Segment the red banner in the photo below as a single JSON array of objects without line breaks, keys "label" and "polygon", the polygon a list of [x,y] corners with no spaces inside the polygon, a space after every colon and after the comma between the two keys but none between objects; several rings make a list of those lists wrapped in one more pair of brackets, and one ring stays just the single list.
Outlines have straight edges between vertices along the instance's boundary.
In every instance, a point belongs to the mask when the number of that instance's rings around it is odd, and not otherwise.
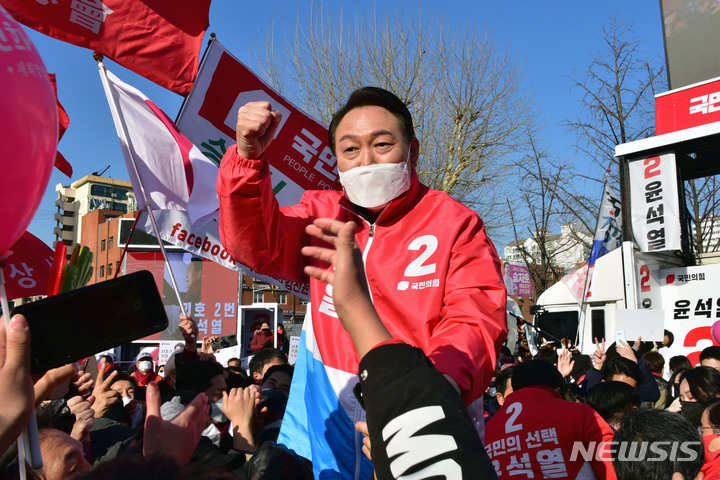
[{"label": "red banner", "polygon": [[209,48],[191,94],[188,98],[178,121],[178,127],[205,155],[219,164],[226,149],[235,143],[235,129],[238,109],[246,103],[253,101],[269,101],[272,107],[282,113],[282,119],[273,141],[265,153],[270,162],[274,194],[281,206],[297,204],[305,190],[340,190],[336,162],[328,143],[327,127],[302,111],[266,84],[215,40]]},{"label": "red banner", "polygon": [[60,40],[97,51],[150,80],[181,95],[188,95],[198,70],[198,62],[204,33],[208,26],[210,0],[177,0],[170,2],[163,0],[52,0],[37,1],[16,0],[0,0],[0,2],[16,20],[33,29]]},{"label": "red banner", "polygon": [[691,87],[668,92],[656,97],[656,135],[663,134],[720,121],[720,78],[712,81]]}]

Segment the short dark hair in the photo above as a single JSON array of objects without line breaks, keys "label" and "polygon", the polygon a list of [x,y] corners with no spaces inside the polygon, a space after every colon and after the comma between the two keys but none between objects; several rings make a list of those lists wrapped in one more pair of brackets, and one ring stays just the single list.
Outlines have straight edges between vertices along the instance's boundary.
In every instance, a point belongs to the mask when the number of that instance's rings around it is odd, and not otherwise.
[{"label": "short dark hair", "polygon": [[687,381],[691,393],[694,399],[704,405],[707,405],[716,398],[720,398],[720,372],[714,368],[699,366],[685,372],[682,378],[683,381]]},{"label": "short dark hair", "polygon": [[642,358],[648,366],[651,372],[659,374],[663,374],[662,373],[664,369],[665,361],[664,357],[659,352],[655,351],[650,351],[643,354]]},{"label": "short dark hair", "polygon": [[555,348],[548,346],[544,346],[539,348],[537,352],[533,357],[533,359],[541,360],[545,360],[554,365],[558,362],[558,354]]},{"label": "short dark hair", "polygon": [[344,106],[335,112],[330,123],[328,131],[329,144],[333,154],[336,154],[335,143],[335,134],[339,124],[347,113],[356,108],[368,106],[376,106],[381,107],[387,110],[398,119],[405,140],[409,143],[415,138],[415,134],[413,124],[412,117],[405,103],[390,91],[378,87],[366,86],[357,89],[352,92]]},{"label": "short dark hair", "polygon": [[607,381],[611,381],[614,375],[622,375],[635,379],[638,387],[644,380],[644,376],[638,364],[626,358],[618,356],[616,356],[606,361],[605,365],[603,367],[603,378]]},{"label": "short dark hair", "polygon": [[248,367],[250,374],[255,373],[261,373],[264,365],[275,359],[279,360],[283,363],[287,363],[288,361],[286,354],[278,349],[274,348],[266,348],[256,353],[251,359],[248,365]]},{"label": "short dark hair", "polygon": [[702,351],[699,358],[701,362],[706,359],[711,359],[720,360],[720,346],[713,345],[705,348]]},{"label": "short dark hair", "polygon": [[119,381],[129,381],[135,387],[139,386],[138,385],[137,379],[129,374],[124,372],[118,372],[114,378],[113,379],[111,385]]},{"label": "short dark hair", "polygon": [[180,391],[183,390],[199,393],[206,391],[211,385],[213,378],[219,375],[223,375],[225,371],[223,366],[217,362],[211,361],[196,360],[187,363],[177,370],[176,375],[176,390]]},{"label": "short dark hair", "polygon": [[587,398],[587,403],[609,424],[618,423],[629,410],[640,405],[639,392],[638,390],[623,382],[613,381],[606,381],[596,385],[588,391]]},{"label": "short dark hair", "polygon": [[496,391],[504,397],[508,388],[512,376],[515,368],[514,366],[510,366],[501,370],[496,376],[495,384],[496,386]]},{"label": "short dark hair", "polygon": [[668,365],[671,372],[675,372],[683,369],[688,370],[694,367],[687,356],[682,355],[678,355],[670,358]]},{"label": "short dark hair", "polygon": [[711,426],[716,429],[720,429],[720,399],[716,399],[711,401],[706,408],[708,415],[708,420]]},{"label": "short dark hair", "polygon": [[[703,443],[696,428],[681,415],[660,409],[639,409],[628,413],[613,440],[615,453],[613,463],[618,480],[652,479],[657,480],[670,480],[675,472],[681,473],[684,479],[694,479],[703,465],[704,457]],[[650,454],[655,461],[624,461],[629,457],[635,457],[638,452],[630,453],[636,447],[632,442],[655,442],[650,449],[638,449]],[[666,454],[664,459],[658,460],[658,449],[662,449]],[[681,448],[677,450],[677,442],[682,442]],[[674,454],[670,449],[675,449]]]},{"label": "short dark hair", "polygon": [[533,360],[517,364],[512,375],[511,383],[514,391],[527,386],[544,386],[555,389],[559,389],[564,383],[563,377],[555,366],[544,360]]},{"label": "short dark hair", "polygon": [[294,367],[288,364],[284,364],[282,365],[275,365],[269,368],[264,375],[261,383],[265,383],[274,373],[279,372],[285,373],[292,378],[294,371]]}]

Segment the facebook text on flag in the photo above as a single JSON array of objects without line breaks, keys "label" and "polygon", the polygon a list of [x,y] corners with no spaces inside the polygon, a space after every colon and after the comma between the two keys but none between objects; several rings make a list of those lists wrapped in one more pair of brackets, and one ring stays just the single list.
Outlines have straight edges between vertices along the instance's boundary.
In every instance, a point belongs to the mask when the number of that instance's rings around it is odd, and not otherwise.
[{"label": "facebook text on flag", "polygon": [[228,261],[235,265],[235,263],[221,244],[211,242],[207,236],[203,237],[190,233],[186,230],[181,228],[183,224],[177,223],[173,225],[173,226],[170,236],[175,238],[179,241],[187,244],[201,250],[214,256],[218,256],[223,260]]}]

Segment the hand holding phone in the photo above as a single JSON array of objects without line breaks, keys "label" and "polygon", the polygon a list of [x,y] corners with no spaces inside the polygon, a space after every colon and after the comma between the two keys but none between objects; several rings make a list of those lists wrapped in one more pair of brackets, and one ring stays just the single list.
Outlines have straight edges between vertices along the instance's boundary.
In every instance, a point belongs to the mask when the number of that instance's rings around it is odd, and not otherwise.
[{"label": "hand holding phone", "polygon": [[22,313],[25,317],[31,333],[31,368],[33,373],[38,373],[85,358],[94,354],[163,330],[167,327],[168,321],[162,301],[153,277],[149,271],[144,270],[16,307],[13,313]]},{"label": "hand holding phone", "polygon": [[620,341],[627,343],[627,339],[626,337],[625,330],[620,329],[615,331],[615,341],[616,345],[620,345]]}]

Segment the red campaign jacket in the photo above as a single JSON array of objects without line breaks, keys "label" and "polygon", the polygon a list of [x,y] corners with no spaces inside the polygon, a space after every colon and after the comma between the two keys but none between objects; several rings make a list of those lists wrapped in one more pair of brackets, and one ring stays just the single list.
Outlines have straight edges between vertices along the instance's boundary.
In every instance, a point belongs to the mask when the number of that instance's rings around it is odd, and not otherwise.
[{"label": "red campaign jacket", "polygon": [[[269,347],[273,347],[273,334],[272,332],[260,330],[259,332],[255,333],[252,339],[250,347],[253,352],[256,352],[264,348]],[[282,338],[278,335],[277,346],[278,348],[282,347]]]},{"label": "red campaign jacket", "polygon": [[[363,254],[368,282],[375,307],[390,333],[396,338],[422,349],[440,372],[450,375],[458,384],[466,405],[482,396],[493,374],[497,353],[507,334],[505,287],[501,277],[499,259],[478,215],[446,194],[422,185],[414,172],[410,188],[405,194],[391,202],[372,225],[361,219],[341,191],[306,191],[298,205],[279,208],[273,193],[267,163],[263,160],[250,160],[239,157],[234,146],[227,150],[220,167],[217,184],[220,207],[220,236],[223,244],[235,260],[262,274],[295,282],[309,282],[303,270],[308,260],[299,253],[303,246],[320,243],[305,233],[305,227],[315,219],[325,217],[358,223],[356,239]],[[359,360],[349,336],[341,327],[333,308],[331,286],[314,279],[309,279],[314,330],[325,365],[356,374]]]},{"label": "red campaign jacket", "polygon": [[[614,436],[612,429],[589,405],[565,401],[555,390],[542,386],[527,386],[511,393],[502,407],[488,422],[485,429],[485,448],[500,478],[524,479],[529,478],[608,479],[615,480],[616,476],[612,464],[609,444]],[[602,442],[607,442],[605,448],[599,457],[597,452]]]}]

